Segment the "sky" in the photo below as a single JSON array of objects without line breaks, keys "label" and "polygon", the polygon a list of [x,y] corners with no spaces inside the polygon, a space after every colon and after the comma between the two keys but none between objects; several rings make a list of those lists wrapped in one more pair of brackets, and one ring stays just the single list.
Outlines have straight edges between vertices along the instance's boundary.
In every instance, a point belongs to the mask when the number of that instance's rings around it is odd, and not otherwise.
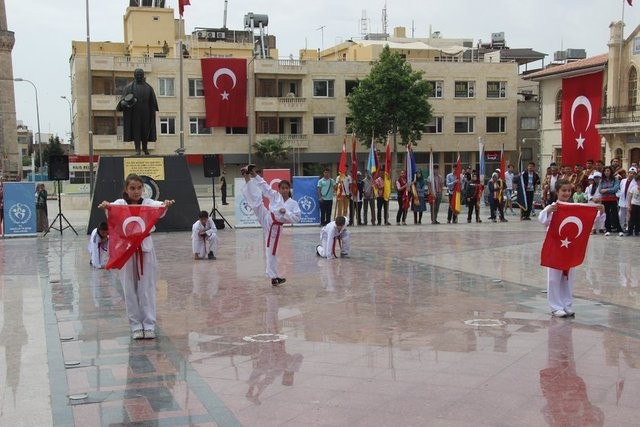
[{"label": "sky", "polygon": [[[588,57],[606,53],[610,22],[621,20],[624,2],[625,35],[630,34],[640,23],[640,0],[634,0],[636,5],[630,8],[624,0],[386,0],[323,0],[319,1],[297,0],[227,0],[227,28],[243,29],[243,16],[249,12],[269,15],[267,33],[276,36],[280,58],[298,57],[298,51],[306,47],[311,49],[326,48],[345,40],[361,38],[361,21],[365,12],[368,30],[373,33],[382,32],[382,11],[386,3],[388,31],[398,26],[406,27],[408,36],[425,37],[432,31],[440,31],[442,37],[490,41],[491,33],[504,31],[508,47],[529,48],[548,54],[547,63],[552,60],[554,51],[570,48],[585,49]],[[88,1],[90,36],[92,41],[123,42],[123,16],[130,0],[4,0],[9,30],[14,32],[16,41],[12,52],[14,77],[31,80],[38,89],[41,131],[56,134],[67,142],[70,129],[69,105],[61,96],[70,97],[70,66],[71,40],[87,40],[86,5]],[[184,19],[188,34],[196,27],[222,27],[225,0],[190,0],[191,5],[185,8]],[[15,82],[17,118],[33,130],[37,128],[34,88],[26,82]],[[166,0],[166,6],[174,8],[178,17],[177,0]]]}]

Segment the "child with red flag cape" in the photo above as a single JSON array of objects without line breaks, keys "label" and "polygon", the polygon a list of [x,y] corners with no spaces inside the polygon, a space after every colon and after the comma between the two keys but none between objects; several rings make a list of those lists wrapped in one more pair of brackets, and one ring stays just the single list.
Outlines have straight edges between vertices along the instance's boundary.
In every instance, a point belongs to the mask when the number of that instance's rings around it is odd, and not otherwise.
[{"label": "child with red flag cape", "polygon": [[152,240],[149,236],[158,220],[166,213],[166,209],[174,204],[174,200],[157,201],[143,197],[143,179],[135,174],[129,174],[126,179],[123,197],[111,203],[104,201],[97,206],[108,211],[109,242],[109,260],[106,269],[116,268],[120,270],[119,276],[123,289],[128,319],[133,339],[154,339],[156,335],[156,293],[157,261]]}]

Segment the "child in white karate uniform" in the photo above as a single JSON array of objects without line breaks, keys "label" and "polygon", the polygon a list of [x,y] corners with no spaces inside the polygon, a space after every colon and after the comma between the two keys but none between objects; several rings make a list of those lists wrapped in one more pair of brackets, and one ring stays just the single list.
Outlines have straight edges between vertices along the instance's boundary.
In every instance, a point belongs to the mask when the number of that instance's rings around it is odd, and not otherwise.
[{"label": "child in white karate uniform", "polygon": [[316,252],[319,257],[327,258],[348,257],[350,249],[350,234],[347,229],[346,218],[342,216],[338,216],[336,219],[323,227],[320,236],[321,244],[316,247]]},{"label": "child in white karate uniform", "polygon": [[104,269],[108,260],[108,227],[106,222],[102,222],[91,233],[88,245],[88,250],[90,254],[90,265],[97,269]]},{"label": "child in white karate uniform", "polygon": [[[255,165],[249,165],[240,170],[247,184],[242,189],[245,200],[254,212],[263,230],[265,238],[266,270],[266,274],[271,280],[272,286],[277,286],[285,282],[285,278],[279,278],[276,253],[283,224],[299,223],[301,217],[301,213],[298,203],[291,198],[291,186],[288,180],[281,180],[278,185],[278,191],[272,189],[268,183],[259,175],[255,171]],[[263,196],[269,200],[269,208],[264,205]]]},{"label": "child in white karate uniform", "polygon": [[[155,326],[156,322],[156,291],[157,261],[152,238],[148,235],[141,244],[142,255],[139,259],[138,254],[133,255],[120,270],[119,278],[123,288],[128,319],[133,339],[152,339],[156,338]],[[123,198],[112,202],[113,205],[139,204],[144,206],[169,207],[175,203],[172,199],[162,202],[142,197],[143,191],[143,179],[135,174],[130,174],[126,177]],[[104,201],[97,206],[101,209],[107,209],[110,205],[109,201]]]},{"label": "child in white karate uniform", "polygon": [[[218,244],[217,231],[213,221],[205,210],[199,213],[199,219],[192,225],[192,248],[195,260],[207,258],[214,260],[216,259],[215,254],[217,251]],[[207,252],[207,245],[209,249]]]},{"label": "child in white karate uniform", "polygon": [[[547,283],[547,293],[548,303],[553,317],[573,317],[575,313],[572,306],[573,302],[572,290],[575,277],[575,268],[570,268],[566,275],[560,270],[547,267],[548,276]],[[555,188],[557,196],[557,201],[564,202],[569,202],[572,191],[572,186],[570,181],[565,179],[556,179]],[[538,216],[538,220],[547,227],[550,225],[554,213],[558,208],[556,203],[552,203],[543,209]],[[596,221],[601,220],[604,216],[604,205],[598,205],[598,214]]]}]

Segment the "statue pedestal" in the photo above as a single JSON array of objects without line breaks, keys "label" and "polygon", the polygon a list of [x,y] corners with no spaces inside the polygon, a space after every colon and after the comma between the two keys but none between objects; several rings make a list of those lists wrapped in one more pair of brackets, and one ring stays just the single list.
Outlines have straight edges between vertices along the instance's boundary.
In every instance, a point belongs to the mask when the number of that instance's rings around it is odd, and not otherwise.
[{"label": "statue pedestal", "polygon": [[197,198],[185,156],[171,156],[101,156],[99,162],[87,233],[89,234],[99,223],[106,220],[105,212],[97,208],[98,204],[105,200],[110,202],[123,197],[124,183],[127,174],[134,173],[140,175],[144,179],[145,197],[161,201],[173,199],[176,203],[156,225],[156,231],[162,232],[173,231],[190,231],[200,211]]}]

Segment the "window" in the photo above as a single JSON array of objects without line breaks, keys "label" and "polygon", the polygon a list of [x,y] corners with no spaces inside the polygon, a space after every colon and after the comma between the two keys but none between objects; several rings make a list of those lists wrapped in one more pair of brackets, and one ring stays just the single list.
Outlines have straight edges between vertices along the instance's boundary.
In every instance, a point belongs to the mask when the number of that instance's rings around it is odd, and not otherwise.
[{"label": "window", "polygon": [[474,117],[468,117],[454,117],[454,133],[474,133]]},{"label": "window", "polygon": [[562,111],[562,90],[559,90],[556,96],[555,103],[555,119],[556,121],[561,119]]},{"label": "window", "polygon": [[488,81],[487,84],[487,98],[506,98],[506,91],[507,81]]},{"label": "window", "polygon": [[348,96],[358,87],[359,83],[357,80],[346,80],[345,83],[345,95]]},{"label": "window", "polygon": [[431,121],[426,125],[426,133],[438,134],[443,132],[443,117],[432,117]]},{"label": "window", "polygon": [[189,119],[190,125],[190,134],[194,135],[203,134],[212,134],[212,129],[206,127],[205,120],[204,118],[198,118],[192,117]]},{"label": "window", "polygon": [[202,79],[190,79],[188,80],[189,86],[189,96],[192,97],[204,97],[203,83]]},{"label": "window", "polygon": [[115,116],[95,116],[93,119],[93,124],[94,128],[93,131],[95,135],[116,135],[116,125],[117,121]]},{"label": "window", "polygon": [[172,78],[159,78],[158,81],[158,88],[159,96],[175,96],[174,85],[174,79]]},{"label": "window", "polygon": [[486,133],[502,133],[506,132],[506,117],[486,117]]},{"label": "window", "polygon": [[455,81],[455,98],[471,98],[475,96],[475,82],[471,81]]},{"label": "window", "polygon": [[430,98],[442,98],[443,96],[443,87],[444,83],[441,79],[436,81],[428,81],[428,84],[429,82],[431,88],[427,95]]},{"label": "window", "polygon": [[313,91],[314,97],[334,97],[334,80],[313,80]]},{"label": "window", "polygon": [[637,87],[638,83],[637,78],[637,72],[635,67],[631,67],[629,72],[628,93],[628,105],[634,110],[637,103]]},{"label": "window", "polygon": [[248,134],[248,128],[244,127],[226,127],[224,132],[228,135],[236,135],[236,134],[240,135],[244,135]]},{"label": "window", "polygon": [[175,118],[173,117],[160,117],[160,134],[163,135],[173,135],[176,133],[175,126]]},{"label": "window", "polygon": [[316,117],[313,122],[314,134],[331,134],[329,135],[335,134],[335,117]]},{"label": "window", "polygon": [[521,117],[520,122],[520,129],[525,130],[534,130],[538,128],[538,122],[537,117]]}]

